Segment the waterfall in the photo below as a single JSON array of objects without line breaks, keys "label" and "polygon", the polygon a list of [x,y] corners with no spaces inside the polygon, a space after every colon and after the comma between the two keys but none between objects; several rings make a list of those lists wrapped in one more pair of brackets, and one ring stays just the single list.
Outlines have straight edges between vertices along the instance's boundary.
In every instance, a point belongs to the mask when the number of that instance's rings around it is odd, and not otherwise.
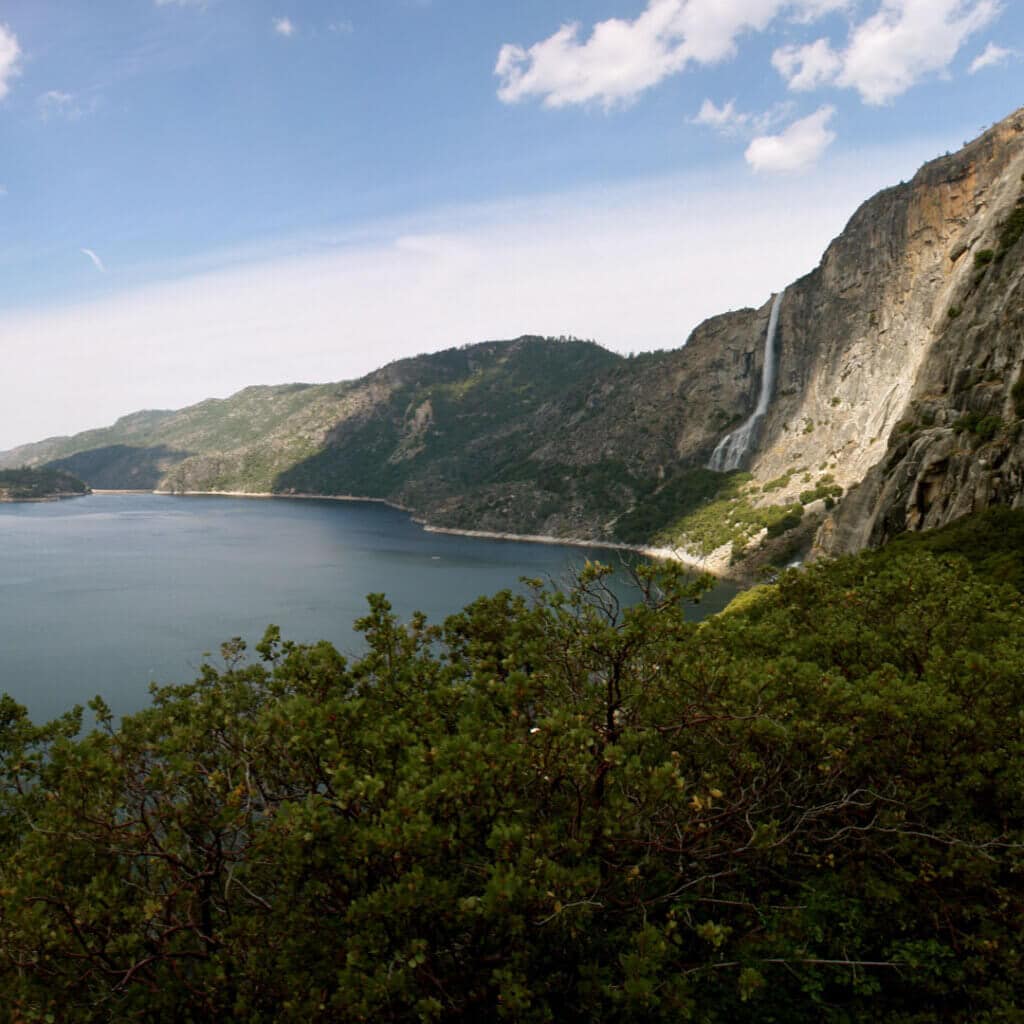
[{"label": "waterfall", "polygon": [[722,439],[714,450],[708,463],[708,469],[725,473],[740,467],[756,437],[757,429],[768,408],[774,390],[777,365],[777,354],[775,344],[780,308],[785,291],[775,294],[770,314],[766,337],[760,392],[754,412],[742,425]]}]

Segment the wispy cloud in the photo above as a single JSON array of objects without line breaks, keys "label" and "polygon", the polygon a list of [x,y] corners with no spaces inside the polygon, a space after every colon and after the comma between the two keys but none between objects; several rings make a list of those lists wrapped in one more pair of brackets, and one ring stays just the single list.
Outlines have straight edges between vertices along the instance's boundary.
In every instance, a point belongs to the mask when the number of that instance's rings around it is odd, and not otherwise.
[{"label": "wispy cloud", "polygon": [[778,135],[759,136],[752,141],[745,152],[746,161],[755,171],[778,172],[790,172],[805,169],[818,161],[826,149],[835,141],[836,135],[828,126],[835,113],[835,107],[825,106],[811,115],[794,122]]},{"label": "wispy cloud", "polygon": [[735,100],[731,99],[719,107],[711,99],[706,98],[697,114],[689,120],[694,124],[708,126],[726,133],[733,133],[739,128],[750,122],[750,115],[737,110]]},{"label": "wispy cloud", "polygon": [[732,136],[743,134],[750,135],[766,132],[792,115],[793,103],[777,103],[766,111],[756,114],[737,110],[735,99],[731,99],[720,106],[706,98],[697,114],[688,120],[693,124],[711,127],[723,135]]},{"label": "wispy cloud", "polygon": [[10,89],[11,80],[20,73],[20,61],[22,53],[18,39],[10,27],[4,24],[0,24],[0,100],[6,97]]},{"label": "wispy cloud", "polygon": [[329,23],[328,28],[330,32],[340,35],[351,35],[354,31],[354,24],[349,20],[345,19],[341,19]]},{"label": "wispy cloud", "polygon": [[53,118],[63,118],[69,120],[78,120],[94,112],[96,108],[96,98],[86,101],[73,94],[59,90],[50,90],[37,97],[36,104],[40,117],[44,120],[49,120]]},{"label": "wispy cloud", "polygon": [[984,51],[973,60],[969,68],[969,73],[973,75],[984,69],[1000,65],[1017,56],[1016,52],[1010,49],[999,46],[993,42],[989,42]]},{"label": "wispy cloud", "polygon": [[292,37],[296,31],[296,26],[289,17],[280,17],[273,20],[273,28],[275,33],[283,37],[288,38]]},{"label": "wispy cloud", "polygon": [[94,250],[87,248],[81,248],[79,251],[90,260],[97,270],[101,273],[106,273],[106,267],[101,259]]},{"label": "wispy cloud", "polygon": [[[680,346],[698,321],[721,311],[756,304],[813,266],[859,202],[874,190],[910,174],[925,158],[947,147],[946,137],[831,160],[815,178],[751,177],[742,167],[593,190],[438,210],[332,237],[319,234],[292,248],[280,240],[269,245],[270,259],[251,251],[199,273],[180,274],[181,267],[163,267],[164,281],[61,308],[48,305],[34,311],[0,308],[0,333],[23,388],[0,408],[0,449],[51,434],[87,428],[135,408],[177,406],[260,382],[350,379],[394,359],[474,341],[533,333],[592,337],[620,351]],[[729,253],[727,274],[709,253]],[[85,409],[73,398],[85,391],[93,396]]]}]

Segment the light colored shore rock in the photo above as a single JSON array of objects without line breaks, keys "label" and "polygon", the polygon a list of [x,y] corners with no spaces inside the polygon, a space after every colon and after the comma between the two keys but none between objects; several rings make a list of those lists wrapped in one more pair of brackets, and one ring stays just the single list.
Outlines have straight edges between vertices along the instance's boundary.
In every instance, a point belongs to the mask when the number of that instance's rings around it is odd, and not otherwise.
[{"label": "light colored shore rock", "polygon": [[718,576],[725,575],[729,565],[730,547],[726,545],[707,556],[703,556],[682,548],[658,547],[632,545],[580,538],[569,538],[557,536],[517,534],[492,531],[466,530],[435,526],[416,519],[426,532],[456,535],[484,539],[626,551],[659,561],[675,561],[695,570]]}]

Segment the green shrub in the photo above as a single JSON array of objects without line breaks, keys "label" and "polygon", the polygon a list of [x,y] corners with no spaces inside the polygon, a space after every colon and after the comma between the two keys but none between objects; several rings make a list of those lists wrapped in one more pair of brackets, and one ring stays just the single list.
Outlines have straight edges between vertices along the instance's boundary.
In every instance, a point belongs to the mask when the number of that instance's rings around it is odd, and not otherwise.
[{"label": "green shrub", "polygon": [[985,442],[992,440],[1003,428],[1004,424],[1000,417],[992,415],[983,416],[976,412],[971,411],[961,416],[954,424],[955,429],[962,432],[967,432]]},{"label": "green shrub", "polygon": [[975,267],[982,268],[986,267],[992,263],[995,258],[996,254],[993,249],[984,249],[974,253],[974,263]]},{"label": "green shrub", "polygon": [[1003,257],[1024,235],[1024,206],[1022,200],[1018,200],[1018,204],[1009,217],[1001,227],[999,238],[999,258]]},{"label": "green shrub", "polygon": [[794,471],[790,470],[781,476],[767,482],[762,487],[762,493],[768,493],[785,488],[791,481]]},{"label": "green shrub", "polygon": [[783,515],[767,523],[767,533],[769,537],[777,537],[801,525],[803,514],[803,505],[796,505],[790,507]]},{"label": "green shrub", "polygon": [[1017,416],[1024,417],[1024,371],[1022,371],[1011,391],[1011,395],[1014,403],[1014,408]]},{"label": "green shrub", "polygon": [[806,505],[820,499],[833,499],[842,496],[844,489],[840,486],[830,482],[820,481],[815,487],[801,492],[799,498],[801,504]]}]

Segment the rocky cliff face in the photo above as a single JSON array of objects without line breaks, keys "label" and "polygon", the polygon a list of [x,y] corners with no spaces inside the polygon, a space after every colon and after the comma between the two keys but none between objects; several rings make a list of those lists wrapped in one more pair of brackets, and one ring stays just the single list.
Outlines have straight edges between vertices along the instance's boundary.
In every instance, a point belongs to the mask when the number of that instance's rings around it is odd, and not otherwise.
[{"label": "rocky cliff face", "polygon": [[[850,330],[851,345],[837,355],[838,373],[822,374],[822,357],[808,385],[811,396],[796,415],[825,419],[827,442],[818,451],[847,451],[836,460],[838,479],[856,485],[818,536],[821,551],[837,553],[883,543],[897,533],[938,526],[992,504],[1021,504],[1024,494],[1019,437],[1024,401],[1014,394],[1024,357],[1024,294],[1021,289],[1024,219],[1024,115],[1019,111],[957,154],[928,164],[894,199],[891,229],[900,246],[890,250],[888,280],[875,281],[876,301],[865,295],[850,317],[873,320],[875,329]],[[761,457],[764,464],[791,456],[792,444],[782,428]],[[826,392],[835,386],[842,410],[847,405],[852,416],[827,419]],[[866,438],[858,443],[851,426]],[[876,214],[870,203],[860,213]]]},{"label": "rocky cliff face", "polygon": [[[823,473],[850,492],[819,532],[818,550],[834,554],[882,543],[898,532],[936,526],[989,504],[1024,502],[1021,460],[1016,447],[1024,396],[1012,397],[1023,355],[1020,231],[1024,212],[1024,112],[1019,111],[955,154],[930,162],[908,183],[886,190],[864,203],[825,254],[819,268],[787,288],[780,312],[778,386],[749,463],[755,485],[783,479],[770,500],[786,502]],[[745,379],[759,370],[761,353],[750,366],[746,340],[722,350],[725,374]],[[750,329],[760,330],[767,310],[763,310]]]}]

